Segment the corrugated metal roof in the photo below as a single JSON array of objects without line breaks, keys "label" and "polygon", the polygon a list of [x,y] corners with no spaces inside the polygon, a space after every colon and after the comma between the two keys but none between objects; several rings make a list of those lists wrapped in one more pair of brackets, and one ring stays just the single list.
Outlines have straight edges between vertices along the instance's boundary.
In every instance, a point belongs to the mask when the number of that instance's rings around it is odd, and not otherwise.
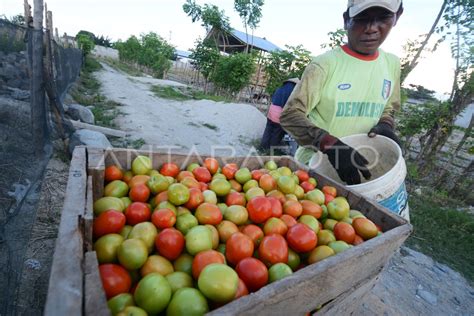
[{"label": "corrugated metal roof", "polygon": [[182,57],[189,58],[189,57],[191,54],[191,52],[182,50],[175,49],[176,54],[180,57]]},{"label": "corrugated metal roof", "polygon": [[[277,51],[282,49],[277,46],[269,41],[263,38],[254,35],[253,37],[253,46],[259,49],[270,52]],[[252,45],[252,38],[251,34],[248,34],[248,42],[249,40],[248,44],[247,41],[246,33],[233,29],[231,32],[235,37],[245,44],[246,44]]]}]

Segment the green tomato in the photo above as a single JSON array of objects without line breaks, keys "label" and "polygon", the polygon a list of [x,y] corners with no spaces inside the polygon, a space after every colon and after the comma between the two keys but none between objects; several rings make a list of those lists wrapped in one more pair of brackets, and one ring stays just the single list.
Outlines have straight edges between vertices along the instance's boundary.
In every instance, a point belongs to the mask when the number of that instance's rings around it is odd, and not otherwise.
[{"label": "green tomato", "polygon": [[208,304],[206,299],[200,291],[194,288],[187,287],[179,289],[175,292],[167,308],[166,313],[167,316],[200,316],[206,314],[209,310]]},{"label": "green tomato", "polygon": [[279,280],[293,273],[292,269],[287,264],[283,263],[278,263],[273,265],[272,265],[269,270],[269,282],[271,283],[275,281]]},{"label": "green tomato", "polygon": [[172,293],[171,291],[171,287],[165,277],[164,277],[158,273],[150,273],[140,280],[137,286],[134,294],[134,298],[137,306],[143,308],[147,313],[152,315],[157,314],[164,310],[168,305],[170,301]]}]

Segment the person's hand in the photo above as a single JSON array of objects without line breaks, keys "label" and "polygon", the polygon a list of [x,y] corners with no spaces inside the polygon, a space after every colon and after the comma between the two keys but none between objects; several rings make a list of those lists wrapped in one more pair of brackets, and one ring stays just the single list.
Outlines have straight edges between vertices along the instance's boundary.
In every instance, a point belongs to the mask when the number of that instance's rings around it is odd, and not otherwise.
[{"label": "person's hand", "polygon": [[372,138],[376,136],[377,135],[382,135],[387,137],[391,139],[397,143],[400,147],[400,140],[394,131],[390,124],[384,122],[380,122],[376,125],[369,131],[368,136]]},{"label": "person's hand", "polygon": [[330,162],[337,172],[342,181],[346,182],[349,185],[360,184],[361,180],[359,172],[363,175],[365,179],[370,179],[371,174],[367,167],[368,163],[365,157],[360,154],[353,148],[337,139],[334,140],[336,141],[329,145],[324,146],[323,153],[327,154]]}]

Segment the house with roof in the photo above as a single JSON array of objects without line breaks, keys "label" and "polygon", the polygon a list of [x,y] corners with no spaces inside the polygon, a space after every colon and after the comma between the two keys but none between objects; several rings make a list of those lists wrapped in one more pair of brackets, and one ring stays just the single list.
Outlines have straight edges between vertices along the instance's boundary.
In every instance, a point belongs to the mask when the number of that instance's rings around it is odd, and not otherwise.
[{"label": "house with roof", "polygon": [[254,35],[248,34],[248,37],[245,32],[242,32],[235,29],[227,30],[221,30],[213,28],[207,33],[206,39],[215,38],[217,39],[219,50],[226,53],[231,54],[238,52],[245,52],[248,46],[248,51],[253,50],[257,50],[263,53],[270,53],[275,51],[282,50],[282,49],[273,43],[268,40],[264,37],[259,37]]}]

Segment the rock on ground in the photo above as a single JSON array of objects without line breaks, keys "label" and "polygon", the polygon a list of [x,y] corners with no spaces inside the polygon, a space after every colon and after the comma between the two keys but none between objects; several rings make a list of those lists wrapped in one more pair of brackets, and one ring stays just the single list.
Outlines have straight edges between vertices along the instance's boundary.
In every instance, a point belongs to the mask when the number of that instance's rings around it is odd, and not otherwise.
[{"label": "rock on ground", "polygon": [[67,111],[66,113],[74,120],[79,120],[82,122],[90,124],[94,124],[95,119],[94,115],[90,109],[86,107],[79,104],[71,104],[67,106]]},{"label": "rock on ground", "polygon": [[71,155],[75,147],[80,145],[84,145],[89,147],[100,148],[109,148],[113,147],[105,135],[99,132],[83,129],[81,130],[76,130],[70,139],[69,144],[69,152]]}]

